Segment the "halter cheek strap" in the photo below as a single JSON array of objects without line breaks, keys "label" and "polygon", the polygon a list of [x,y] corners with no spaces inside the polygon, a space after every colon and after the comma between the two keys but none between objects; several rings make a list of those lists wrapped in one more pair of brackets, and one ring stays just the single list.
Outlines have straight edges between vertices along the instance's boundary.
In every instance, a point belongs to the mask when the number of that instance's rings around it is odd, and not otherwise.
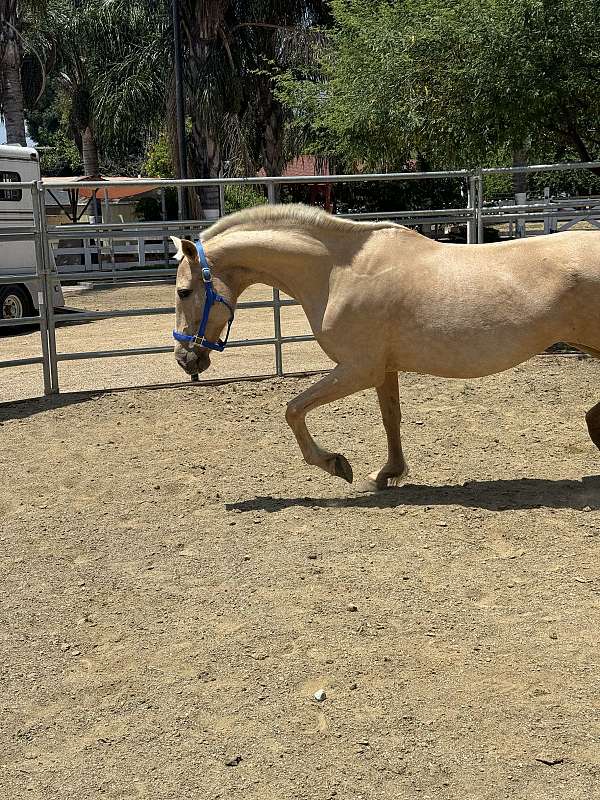
[{"label": "halter cheek strap", "polygon": [[[213,285],[210,267],[202,244],[200,240],[195,243],[200,262],[206,297],[203,312],[197,335],[189,335],[173,330],[173,337],[178,341],[184,343],[192,343],[201,347],[220,352],[224,350],[228,340],[232,323],[234,319],[234,310],[225,298],[216,292]],[[219,339],[216,343],[205,339],[205,334],[211,309],[216,302],[221,303],[227,307],[230,313],[230,317],[227,324],[227,330],[224,340]]]}]

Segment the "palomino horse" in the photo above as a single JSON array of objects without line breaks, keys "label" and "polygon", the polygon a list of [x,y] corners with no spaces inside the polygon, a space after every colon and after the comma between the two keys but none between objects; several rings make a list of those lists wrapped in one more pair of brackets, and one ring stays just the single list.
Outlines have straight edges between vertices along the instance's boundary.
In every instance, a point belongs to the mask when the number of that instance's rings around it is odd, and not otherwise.
[{"label": "palomino horse", "polygon": [[[370,387],[376,388],[388,445],[388,459],[381,469],[368,476],[371,489],[398,485],[408,472],[400,443],[399,370],[452,378],[472,378],[500,372],[524,361],[558,341],[566,341],[595,356],[600,356],[600,232],[580,231],[485,245],[441,244],[393,223],[358,223],[337,218],[317,209],[295,204],[250,208],[220,220],[203,233],[201,244],[173,237],[178,256],[175,359],[190,375],[208,369],[211,351],[224,349],[218,337],[227,324],[228,332],[239,295],[251,284],[263,283],[280,289],[300,302],[319,345],[336,365],[332,371],[289,403],[285,414],[307,463],[352,482],[352,468],[344,456],[319,447],[307,429],[305,418],[310,410]],[[586,416],[590,437],[600,449],[600,402]]]}]

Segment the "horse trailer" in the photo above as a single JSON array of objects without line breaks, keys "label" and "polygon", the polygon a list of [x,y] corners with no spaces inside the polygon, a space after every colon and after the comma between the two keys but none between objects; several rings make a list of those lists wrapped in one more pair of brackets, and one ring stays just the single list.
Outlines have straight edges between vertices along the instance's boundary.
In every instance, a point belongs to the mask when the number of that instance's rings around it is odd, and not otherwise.
[{"label": "horse trailer", "polygon": [[[32,193],[26,188],[11,188],[9,184],[39,181],[41,177],[39,158],[35,149],[27,147],[0,145],[0,233],[18,234],[20,228],[31,228],[34,224],[33,202]],[[8,275],[16,277],[14,283],[0,285],[0,319],[13,319],[17,321],[21,318],[35,315],[39,308],[38,298],[41,288],[40,283],[36,276],[36,261],[35,242],[28,237],[21,240],[5,240],[0,248],[0,275]],[[52,282],[53,307],[60,308],[64,306],[64,299],[58,275]],[[57,270],[51,254],[52,270]]]}]

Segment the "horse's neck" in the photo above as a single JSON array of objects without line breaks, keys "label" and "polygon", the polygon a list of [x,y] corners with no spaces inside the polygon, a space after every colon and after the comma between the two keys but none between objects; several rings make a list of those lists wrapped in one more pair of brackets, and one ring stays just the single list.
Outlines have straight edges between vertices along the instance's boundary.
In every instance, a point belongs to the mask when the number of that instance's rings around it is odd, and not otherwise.
[{"label": "horse's neck", "polygon": [[228,232],[207,242],[207,249],[219,273],[238,295],[252,284],[261,283],[280,289],[303,304],[310,304],[312,296],[328,285],[332,259],[327,242],[312,232],[297,229],[287,230],[246,230]]}]

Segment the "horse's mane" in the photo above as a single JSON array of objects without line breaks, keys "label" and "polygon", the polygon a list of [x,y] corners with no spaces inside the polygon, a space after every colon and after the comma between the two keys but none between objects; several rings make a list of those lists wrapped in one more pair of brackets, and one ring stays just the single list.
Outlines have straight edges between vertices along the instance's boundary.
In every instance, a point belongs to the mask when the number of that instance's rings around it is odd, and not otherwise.
[{"label": "horse's mane", "polygon": [[352,229],[360,228],[368,230],[403,227],[391,222],[360,222],[341,218],[326,212],[322,209],[301,204],[287,204],[283,205],[263,205],[245,209],[222,218],[207,229],[202,234],[202,239],[207,240],[224,233],[234,228],[256,226],[288,226],[295,223],[301,225],[343,232],[348,232]]}]

